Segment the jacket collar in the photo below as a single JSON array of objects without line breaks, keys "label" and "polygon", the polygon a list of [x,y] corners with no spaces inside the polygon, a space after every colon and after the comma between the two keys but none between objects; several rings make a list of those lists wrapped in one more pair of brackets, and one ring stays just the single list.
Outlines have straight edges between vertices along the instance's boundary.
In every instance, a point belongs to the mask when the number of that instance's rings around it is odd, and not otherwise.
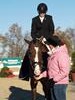
[{"label": "jacket collar", "polygon": [[57,46],[53,51],[52,49],[52,54],[56,54],[58,52],[64,52],[68,53],[68,51],[66,45],[65,44],[61,46]]},{"label": "jacket collar", "polygon": [[[40,17],[38,14],[38,21],[41,22]],[[45,16],[42,23],[46,20],[46,14]]]}]

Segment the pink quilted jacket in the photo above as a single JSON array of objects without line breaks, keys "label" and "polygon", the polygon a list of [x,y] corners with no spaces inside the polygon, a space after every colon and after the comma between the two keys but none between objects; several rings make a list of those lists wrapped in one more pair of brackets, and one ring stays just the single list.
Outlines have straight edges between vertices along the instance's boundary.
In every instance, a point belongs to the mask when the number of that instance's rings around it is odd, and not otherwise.
[{"label": "pink quilted jacket", "polygon": [[67,45],[64,45],[60,47],[55,50],[53,54],[49,57],[48,58],[48,64],[47,68],[48,66],[48,71],[44,71],[41,75],[44,77],[48,77],[47,76],[48,73],[49,79],[51,78],[53,78],[53,79],[56,83],[57,84],[68,84],[69,80],[69,73],[70,65],[70,61],[68,53],[66,46]]}]

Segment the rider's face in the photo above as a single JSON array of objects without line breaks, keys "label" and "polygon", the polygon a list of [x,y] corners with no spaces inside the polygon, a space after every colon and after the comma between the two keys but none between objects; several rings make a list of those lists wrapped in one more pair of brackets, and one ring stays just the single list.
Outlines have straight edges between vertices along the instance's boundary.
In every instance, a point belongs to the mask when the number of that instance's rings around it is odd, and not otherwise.
[{"label": "rider's face", "polygon": [[44,17],[45,15],[45,13],[40,13],[39,15],[40,17]]}]

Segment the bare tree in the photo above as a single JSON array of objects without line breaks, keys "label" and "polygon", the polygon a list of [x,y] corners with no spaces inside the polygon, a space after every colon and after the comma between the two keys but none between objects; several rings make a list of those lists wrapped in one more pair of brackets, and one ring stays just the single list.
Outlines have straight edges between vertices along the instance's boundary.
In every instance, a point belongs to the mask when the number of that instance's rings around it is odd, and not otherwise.
[{"label": "bare tree", "polygon": [[19,58],[19,56],[24,57],[26,49],[27,49],[27,45],[24,40],[25,37],[28,37],[29,33],[28,33],[24,35],[22,33],[21,28],[18,24],[14,24],[10,27],[9,28],[9,32],[5,34],[6,37],[8,41],[7,40],[7,44],[8,44],[10,48],[9,52],[9,56],[14,57],[18,56]]},{"label": "bare tree", "polygon": [[68,33],[71,38],[72,42],[72,48],[74,52],[75,48],[75,29],[69,28],[67,28],[66,31],[67,35]]},{"label": "bare tree", "polygon": [[7,40],[5,36],[1,35],[0,36],[0,58],[4,57],[9,54],[8,53],[7,49],[9,49],[7,44]]},{"label": "bare tree", "polygon": [[56,31],[55,29],[55,35],[58,35],[61,40],[65,43],[68,49],[70,56],[72,52],[72,47],[73,43],[72,45],[72,39],[69,34],[68,35],[66,31],[63,31],[59,28],[58,27]]}]

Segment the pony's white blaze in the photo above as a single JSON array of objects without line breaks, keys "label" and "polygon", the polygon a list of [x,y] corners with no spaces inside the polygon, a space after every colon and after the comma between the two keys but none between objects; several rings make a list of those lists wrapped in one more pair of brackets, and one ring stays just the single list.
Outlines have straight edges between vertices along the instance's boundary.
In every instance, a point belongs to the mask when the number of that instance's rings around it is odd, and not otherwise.
[{"label": "pony's white blaze", "polygon": [[34,48],[36,52],[34,60],[36,62],[38,62],[38,52],[39,48],[38,47],[34,47]]},{"label": "pony's white blaze", "polygon": [[[40,66],[37,64],[35,64],[34,74],[36,75],[40,75]],[[38,47],[34,47],[34,48],[36,52],[34,60],[34,62],[38,62],[39,61],[38,58],[38,54],[39,48]]]}]

